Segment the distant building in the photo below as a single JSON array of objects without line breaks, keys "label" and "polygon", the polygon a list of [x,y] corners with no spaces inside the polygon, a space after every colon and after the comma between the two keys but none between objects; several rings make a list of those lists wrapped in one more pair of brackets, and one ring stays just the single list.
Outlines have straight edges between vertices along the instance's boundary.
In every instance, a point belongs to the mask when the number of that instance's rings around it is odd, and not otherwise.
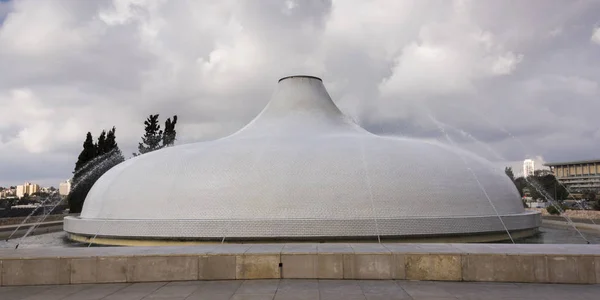
[{"label": "distant building", "polygon": [[5,198],[14,197],[16,194],[16,190],[14,189],[6,189],[1,191],[0,192],[0,200],[1,198]]},{"label": "distant building", "polygon": [[16,195],[18,198],[22,198],[26,195],[31,195],[35,193],[39,193],[41,190],[39,185],[27,182],[23,185],[18,185],[16,191]]},{"label": "distant building", "polygon": [[549,166],[556,178],[572,192],[579,193],[589,191],[594,191],[599,194],[600,190],[600,160],[589,160],[585,161],[560,162],[554,163],[546,163],[545,166]]},{"label": "distant building", "polygon": [[67,196],[69,194],[71,187],[71,181],[69,178],[69,180],[62,182],[59,185],[59,194],[63,196]]},{"label": "distant building", "polygon": [[549,204],[548,202],[538,201],[530,201],[532,202],[527,202],[526,205],[530,208],[545,208],[549,206]]},{"label": "distant building", "polygon": [[535,165],[534,161],[530,159],[526,159],[523,163],[523,175],[524,177],[533,176],[535,172]]}]

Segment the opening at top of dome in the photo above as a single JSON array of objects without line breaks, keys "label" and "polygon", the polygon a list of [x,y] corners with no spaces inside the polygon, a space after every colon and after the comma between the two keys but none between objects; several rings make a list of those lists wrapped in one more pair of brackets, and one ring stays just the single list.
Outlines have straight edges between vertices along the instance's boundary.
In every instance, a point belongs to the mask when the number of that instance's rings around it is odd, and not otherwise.
[{"label": "opening at top of dome", "polygon": [[290,76],[283,77],[277,81],[280,82],[287,79],[296,78],[306,78],[315,79],[321,81],[322,81],[322,79],[318,77],[314,76],[306,75],[294,75]]}]

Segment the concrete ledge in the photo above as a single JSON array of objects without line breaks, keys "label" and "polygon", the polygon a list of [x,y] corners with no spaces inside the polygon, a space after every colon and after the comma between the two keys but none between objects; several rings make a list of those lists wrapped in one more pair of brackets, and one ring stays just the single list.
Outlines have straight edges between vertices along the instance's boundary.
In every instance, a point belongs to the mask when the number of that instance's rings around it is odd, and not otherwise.
[{"label": "concrete ledge", "polygon": [[[578,222],[573,222],[574,226],[579,229],[592,230],[596,231],[600,231],[600,225],[595,224],[591,224]],[[565,221],[551,220],[543,219],[541,224],[547,225],[551,225],[558,226],[567,227],[571,228],[573,225]]]},{"label": "concrete ledge", "polygon": [[0,286],[96,283],[240,279],[392,279],[415,280],[517,282],[594,284],[600,282],[600,247],[592,245],[484,244],[409,244],[391,243],[377,244],[357,243],[307,244],[209,244],[195,246],[161,247],[48,248],[42,249],[0,249]]},{"label": "concrete ledge", "polygon": [[20,238],[29,231],[31,227],[35,226],[35,229],[29,233],[30,236],[53,232],[58,232],[63,230],[63,220],[57,221],[50,221],[38,223],[15,224],[9,225],[0,226],[0,239],[6,239],[10,236],[12,238]]}]

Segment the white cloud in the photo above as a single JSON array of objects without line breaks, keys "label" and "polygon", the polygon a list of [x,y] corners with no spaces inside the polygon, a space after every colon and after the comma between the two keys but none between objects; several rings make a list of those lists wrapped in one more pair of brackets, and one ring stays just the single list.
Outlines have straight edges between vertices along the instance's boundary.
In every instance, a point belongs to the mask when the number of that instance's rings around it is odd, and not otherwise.
[{"label": "white cloud", "polygon": [[599,45],[600,45],[600,27],[596,27],[593,32],[591,39],[591,41]]},{"label": "white cloud", "polygon": [[447,22],[437,23],[426,25],[421,28],[417,39],[404,47],[399,55],[395,60],[395,66],[392,70],[392,75],[382,83],[381,90],[384,95],[389,96],[407,94],[413,96],[431,94],[461,93],[473,91],[475,82],[483,78],[511,74],[523,59],[523,55],[505,50],[502,44],[494,38],[493,34],[480,28],[469,19],[466,2],[459,1],[455,4],[454,11]]},{"label": "white cloud", "polygon": [[563,28],[559,27],[557,27],[553,29],[549,31],[548,31],[547,35],[552,38],[560,36],[563,34]]},{"label": "white cloud", "polygon": [[[257,3],[250,1],[138,0],[118,1],[20,0],[0,4],[0,168],[0,186],[27,180],[61,180],[69,176],[87,130],[97,136],[101,130],[116,126],[118,142],[126,155],[134,151],[141,136],[144,118],[150,113],[160,113],[162,119],[179,114],[178,143],[184,143],[218,137],[232,132],[253,118],[265,105],[279,77],[296,73],[307,73],[322,76],[333,97],[342,109],[372,129],[434,139],[440,133],[422,113],[427,113],[494,146],[508,160],[519,160],[525,155],[551,157],[584,155],[600,146],[596,143],[580,144],[583,150],[574,154],[568,146],[579,136],[597,134],[585,131],[595,119],[600,71],[593,67],[600,56],[589,50],[589,30],[584,37],[573,28],[593,28],[596,21],[578,16],[594,7],[577,10],[565,17],[559,6],[544,6],[544,11],[554,18],[538,17],[539,4],[530,4],[516,15],[511,5],[474,1],[438,2],[381,0],[289,1],[267,0]],[[486,122],[502,125],[513,134],[525,138],[534,149],[516,149],[506,138],[507,134]],[[547,39],[549,32],[561,27],[561,38]],[[576,100],[583,108],[568,107],[570,100]],[[523,27],[527,33],[525,38],[517,34]]]},{"label": "white cloud", "polygon": [[573,76],[551,75],[543,75],[539,77],[531,79],[530,81],[526,82],[529,92],[541,93],[556,92],[563,92],[575,94],[582,96],[591,96],[598,95],[599,87],[599,83],[595,81],[581,77]]}]

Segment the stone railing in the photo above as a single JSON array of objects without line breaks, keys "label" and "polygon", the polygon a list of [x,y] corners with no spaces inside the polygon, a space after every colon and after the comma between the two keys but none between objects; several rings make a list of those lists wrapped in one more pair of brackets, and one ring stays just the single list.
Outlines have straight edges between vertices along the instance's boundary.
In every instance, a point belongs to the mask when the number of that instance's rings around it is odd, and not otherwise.
[{"label": "stone railing", "polygon": [[25,285],[99,283],[201,280],[302,278],[323,279],[383,279],[512,282],[566,283],[589,284],[600,283],[600,247],[593,245],[481,244],[344,244],[208,244],[196,246],[166,247],[131,247],[12,249],[0,249],[1,286]]}]

